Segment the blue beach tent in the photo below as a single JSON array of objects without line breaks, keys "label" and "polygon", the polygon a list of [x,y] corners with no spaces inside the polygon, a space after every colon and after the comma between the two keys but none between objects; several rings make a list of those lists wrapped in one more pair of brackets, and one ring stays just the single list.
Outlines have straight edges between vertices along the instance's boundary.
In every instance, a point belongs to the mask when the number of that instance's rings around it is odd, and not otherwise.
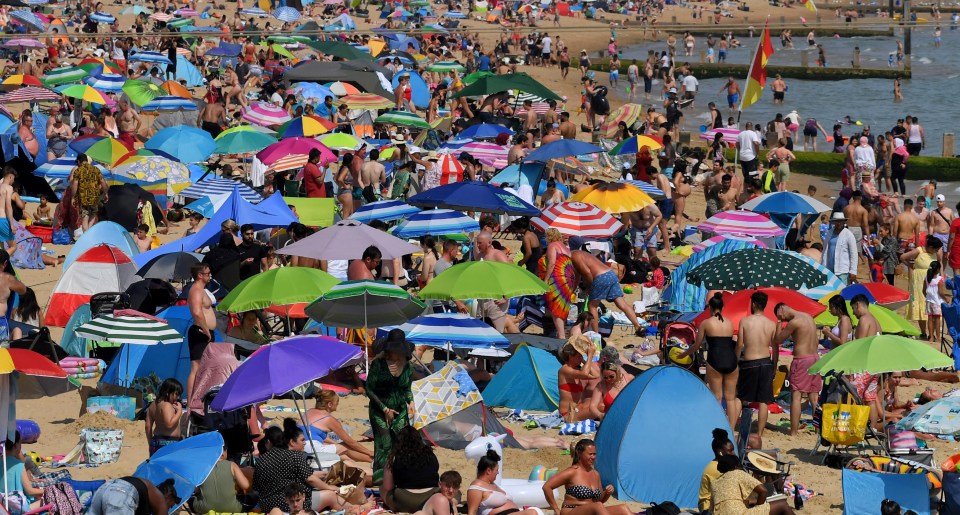
[{"label": "blue beach tent", "polygon": [[546,351],[523,344],[518,347],[511,358],[507,361],[482,392],[485,403],[489,406],[501,406],[516,409],[551,412],[559,408],[558,372],[561,366],[556,356]]},{"label": "blue beach tent", "polygon": [[130,233],[123,226],[111,221],[100,221],[92,226],[79,237],[67,255],[63,264],[64,269],[68,268],[75,260],[92,247],[102,244],[106,244],[117,248],[132,258],[140,252]]},{"label": "blue beach tent", "polygon": [[175,378],[182,384],[186,386],[191,366],[188,345],[185,341],[174,344],[144,345],[123,344],[120,350],[103,375],[100,382],[115,385],[129,387],[136,378],[148,376],[153,372],[162,380],[168,378]]},{"label": "blue beach tent", "polygon": [[714,457],[711,449],[712,431],[720,427],[733,435],[724,411],[704,383],[691,372],[677,366],[658,366],[644,372],[626,386],[609,409],[596,436],[597,458],[596,467],[604,484],[613,484],[618,500],[649,503],[671,501],[683,508],[697,507],[701,475],[705,467]]}]

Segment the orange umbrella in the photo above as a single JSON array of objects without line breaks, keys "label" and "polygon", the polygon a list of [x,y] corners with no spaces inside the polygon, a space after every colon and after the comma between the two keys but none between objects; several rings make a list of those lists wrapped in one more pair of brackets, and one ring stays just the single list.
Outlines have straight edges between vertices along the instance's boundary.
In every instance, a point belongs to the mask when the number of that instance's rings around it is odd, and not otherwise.
[{"label": "orange umbrella", "polygon": [[185,87],[178,82],[172,80],[168,80],[159,85],[162,89],[171,95],[178,96],[190,100],[194,99],[191,92]]},{"label": "orange umbrella", "polygon": [[591,186],[568,199],[573,202],[581,202],[594,205],[606,212],[613,214],[638,211],[656,202],[651,197],[637,187],[627,183],[613,182],[609,183],[601,183]]}]

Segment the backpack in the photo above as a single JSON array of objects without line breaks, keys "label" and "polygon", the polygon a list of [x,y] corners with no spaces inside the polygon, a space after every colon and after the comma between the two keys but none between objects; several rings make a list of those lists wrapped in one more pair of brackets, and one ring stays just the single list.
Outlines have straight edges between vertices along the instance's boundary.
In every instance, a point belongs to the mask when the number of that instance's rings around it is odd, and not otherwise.
[{"label": "backpack", "polygon": [[78,497],[72,486],[64,482],[60,482],[44,488],[42,500],[42,505],[53,505],[49,512],[55,515],[83,515],[83,510]]},{"label": "backpack", "polygon": [[662,503],[654,503],[644,512],[648,515],[680,515],[681,511],[675,504],[669,501],[666,501]]}]

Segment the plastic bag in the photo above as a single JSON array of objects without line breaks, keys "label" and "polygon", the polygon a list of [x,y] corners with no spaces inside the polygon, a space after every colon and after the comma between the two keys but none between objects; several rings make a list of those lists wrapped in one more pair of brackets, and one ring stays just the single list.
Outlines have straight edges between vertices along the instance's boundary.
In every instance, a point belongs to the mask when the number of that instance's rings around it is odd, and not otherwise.
[{"label": "plastic bag", "polygon": [[836,445],[852,445],[863,440],[866,433],[866,428],[870,418],[870,407],[861,405],[840,403],[841,404],[823,404],[823,421],[821,433],[824,440]]}]

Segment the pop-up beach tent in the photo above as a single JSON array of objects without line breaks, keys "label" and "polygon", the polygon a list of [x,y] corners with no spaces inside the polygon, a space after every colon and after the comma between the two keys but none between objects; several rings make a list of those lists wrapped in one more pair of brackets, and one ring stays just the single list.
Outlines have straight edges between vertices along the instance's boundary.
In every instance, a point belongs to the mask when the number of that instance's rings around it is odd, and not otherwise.
[{"label": "pop-up beach tent", "polygon": [[485,388],[482,395],[487,405],[494,406],[502,406],[517,409],[551,412],[559,408],[558,372],[561,366],[556,356],[546,351],[523,344],[517,347],[512,357],[508,360]]},{"label": "pop-up beach tent", "polygon": [[723,428],[733,435],[725,414],[713,395],[700,379],[685,369],[674,366],[657,366],[643,373],[628,384],[608,410],[595,439],[597,448],[597,469],[604,484],[613,484],[618,500],[649,503],[671,501],[681,507],[692,508],[697,506],[700,480],[704,468],[714,457],[711,449],[712,431],[716,428]]}]

